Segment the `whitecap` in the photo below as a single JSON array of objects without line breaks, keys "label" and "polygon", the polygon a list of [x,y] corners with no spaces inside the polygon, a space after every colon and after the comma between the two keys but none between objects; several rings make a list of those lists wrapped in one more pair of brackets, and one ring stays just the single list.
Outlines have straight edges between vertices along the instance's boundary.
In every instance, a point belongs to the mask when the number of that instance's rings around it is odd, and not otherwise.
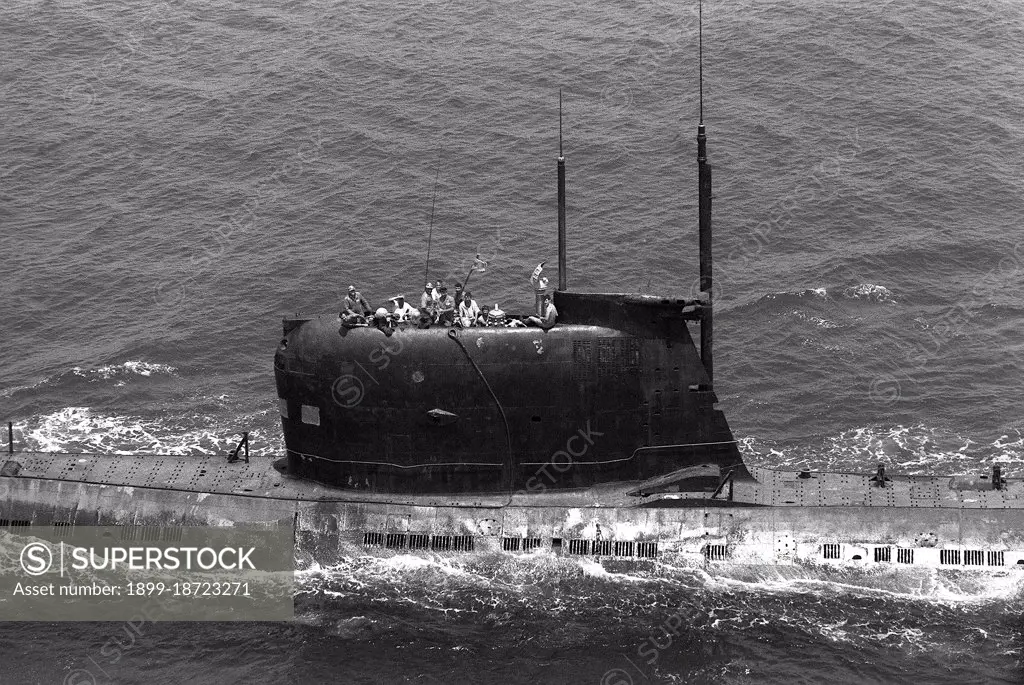
[{"label": "whitecap", "polygon": [[[155,418],[100,413],[86,407],[66,407],[55,412],[16,423],[16,431],[27,450],[49,452],[82,452],[112,454],[156,453],[170,455],[203,455],[226,454],[237,445],[240,435],[236,428],[214,425],[209,418],[195,415],[180,417],[162,415]],[[264,435],[260,429],[250,431],[250,451],[257,456],[280,454],[280,434]]]},{"label": "whitecap", "polygon": [[147,377],[157,374],[173,375],[178,369],[172,365],[135,360],[131,360],[118,364],[74,366],[69,371],[75,375],[87,378],[107,380],[116,377],[121,377],[134,375]]},{"label": "whitecap", "polygon": [[846,288],[843,293],[844,297],[856,299],[865,299],[869,301],[895,303],[895,298],[892,292],[884,286],[866,283],[855,286]]}]

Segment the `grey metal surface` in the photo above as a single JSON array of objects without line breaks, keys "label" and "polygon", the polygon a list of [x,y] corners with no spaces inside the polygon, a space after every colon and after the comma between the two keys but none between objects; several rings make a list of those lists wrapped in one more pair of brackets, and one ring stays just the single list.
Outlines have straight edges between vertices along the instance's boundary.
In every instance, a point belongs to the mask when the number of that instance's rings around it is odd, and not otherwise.
[{"label": "grey metal surface", "polygon": [[[682,499],[707,503],[713,497],[711,491],[670,492],[643,498],[626,495],[637,483],[623,483],[570,491],[476,495],[396,495],[330,487],[281,475],[273,466],[276,457],[251,457],[250,462],[228,463],[224,456],[192,457],[165,455],[110,455],[19,452],[8,458],[21,466],[16,478],[88,483],[125,487],[164,489],[189,492],[227,494],[301,501],[340,501],[469,506],[488,506],[507,504],[518,506],[585,506],[620,507],[678,505]],[[749,504],[779,507],[906,507],[911,508],[1024,509],[1024,481],[1008,478],[1001,489],[993,489],[985,474],[977,477],[951,476],[944,477],[887,475],[886,487],[878,487],[871,474],[830,473],[783,471],[755,467],[750,470],[756,481],[736,481],[731,504]],[[721,493],[715,504],[729,504]]]}]

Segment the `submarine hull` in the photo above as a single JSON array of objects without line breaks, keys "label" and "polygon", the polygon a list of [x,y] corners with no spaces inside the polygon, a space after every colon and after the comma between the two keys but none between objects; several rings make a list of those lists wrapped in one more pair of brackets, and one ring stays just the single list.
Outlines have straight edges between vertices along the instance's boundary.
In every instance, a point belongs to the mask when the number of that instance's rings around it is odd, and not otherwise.
[{"label": "submarine hull", "polygon": [[[0,476],[0,527],[108,525],[177,527],[255,524],[288,527],[294,531],[297,556],[328,564],[356,556],[522,554],[563,556],[629,565],[662,561],[669,564],[836,565],[869,568],[940,568],[989,572],[1024,568],[1024,511],[1017,502],[1024,496],[1024,483],[1011,481],[1001,490],[959,489],[955,478],[896,478],[884,488],[875,487],[868,478],[844,473],[847,491],[835,490],[833,505],[821,499],[832,486],[826,473],[808,479],[797,473],[758,469],[758,485],[737,483],[733,501],[718,499],[711,491],[677,492],[637,498],[628,485],[461,500],[427,495],[405,501],[371,493],[351,494],[275,473],[268,458],[254,458],[249,464],[151,455],[125,458],[19,453],[7,461],[24,465],[17,476]],[[92,482],[73,471],[99,478],[115,467],[141,474],[133,484]],[[179,471],[182,481],[169,486],[146,479],[160,468]],[[821,505],[807,506],[796,499],[819,498]],[[791,504],[771,505],[772,497],[788,497]],[[789,484],[798,482],[809,489],[797,495]],[[764,504],[736,501],[736,496],[765,500]],[[46,477],[51,468],[66,473],[64,477]],[[215,486],[200,483],[204,478],[218,481]]]}]

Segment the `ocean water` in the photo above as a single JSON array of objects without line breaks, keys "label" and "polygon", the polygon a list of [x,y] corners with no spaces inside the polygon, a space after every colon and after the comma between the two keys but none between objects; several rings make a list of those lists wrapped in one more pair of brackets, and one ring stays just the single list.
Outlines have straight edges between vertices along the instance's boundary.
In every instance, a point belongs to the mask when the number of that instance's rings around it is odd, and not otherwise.
[{"label": "ocean water", "polygon": [[[468,4],[441,0],[383,2],[10,0],[0,7],[0,235],[3,239],[0,420],[15,421],[17,442],[36,449],[199,454],[223,452],[247,429],[257,453],[282,452],[271,365],[283,313],[333,311],[350,282],[375,303],[431,278],[460,279],[480,253],[491,265],[471,283],[478,300],[515,310],[530,307],[528,275],[538,260],[555,261],[559,87],[568,173],[569,285],[576,290],[693,295],[697,278],[695,131],[698,118],[697,5],[669,0]],[[1024,71],[1024,8],[1017,2],[723,0],[704,7],[704,115],[715,185],[716,390],[747,458],[761,464],[871,470],[881,460],[900,473],[1024,472],[1020,389],[1024,383]],[[353,559],[301,572],[292,624],[158,624],[129,636],[119,624],[0,624],[0,683],[576,682],[609,685],[670,682],[1024,682],[1021,580],[926,572],[814,574],[800,569],[706,572],[660,565],[631,571],[552,559],[433,562],[403,556],[392,560]],[[425,257],[437,174],[429,266]]]}]

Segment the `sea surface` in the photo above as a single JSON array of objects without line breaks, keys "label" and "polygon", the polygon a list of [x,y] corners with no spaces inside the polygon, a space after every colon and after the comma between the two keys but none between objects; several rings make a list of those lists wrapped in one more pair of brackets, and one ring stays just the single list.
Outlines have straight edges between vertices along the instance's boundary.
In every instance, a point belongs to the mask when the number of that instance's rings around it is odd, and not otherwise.
[{"label": "sea surface", "polygon": [[[556,264],[556,171],[560,88],[568,186],[569,286],[582,291],[694,295],[697,278],[696,127],[699,116],[696,1],[523,0],[474,3],[434,0],[388,2],[8,0],[0,5],[0,421],[14,421],[17,444],[32,449],[222,454],[248,429],[257,453],[283,452],[271,363],[284,313],[337,311],[345,287],[355,283],[374,305],[399,292],[417,293],[424,277],[461,280],[478,253],[490,263],[470,284],[478,301],[517,311],[530,307],[529,273],[541,259]],[[747,458],[768,465],[927,473],[986,472],[998,462],[1010,476],[1024,476],[1024,230],[1024,8],[1018,0],[787,0],[709,0],[704,7],[704,115],[714,171],[716,390]],[[300,572],[293,624],[150,624],[133,636],[117,623],[11,623],[0,625],[0,683],[602,683],[1011,683],[1024,681],[1022,576],[987,578],[932,572],[699,571],[660,565],[632,573],[565,559],[433,561],[401,556],[393,560],[353,559]]]}]

